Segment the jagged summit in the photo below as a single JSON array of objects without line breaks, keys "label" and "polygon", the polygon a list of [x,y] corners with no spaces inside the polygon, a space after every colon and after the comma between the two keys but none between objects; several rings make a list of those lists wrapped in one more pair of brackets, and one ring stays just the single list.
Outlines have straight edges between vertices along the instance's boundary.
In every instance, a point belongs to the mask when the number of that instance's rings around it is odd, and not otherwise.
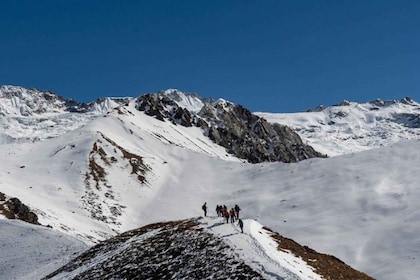
[{"label": "jagged summit", "polygon": [[97,117],[109,113],[112,109],[121,105],[130,102],[131,98],[102,98],[90,103],[80,103],[72,99],[67,99],[50,91],[40,91],[36,89],[28,89],[16,86],[0,86],[0,144],[13,143],[32,142],[46,139],[58,136],[81,127]]},{"label": "jagged summit", "polygon": [[65,111],[70,106],[76,104],[63,98],[50,91],[39,91],[35,89],[26,89],[21,87],[11,86],[0,86],[0,116],[30,116],[35,114],[58,113]]},{"label": "jagged summit", "polygon": [[198,94],[194,93],[185,93],[180,91],[176,89],[166,89],[168,90],[160,91],[156,94],[162,97],[164,96],[174,101],[179,107],[184,108],[190,111],[191,112],[195,113],[201,110],[205,103],[211,101],[211,99],[207,98],[205,99],[200,97]]},{"label": "jagged summit", "polygon": [[121,104],[128,102],[131,98],[101,98],[95,101],[88,103],[80,103],[72,99],[68,99],[58,95],[51,91],[44,91],[31,88],[29,89],[17,86],[4,85],[0,87],[0,115],[5,116],[27,117],[41,115],[69,113],[84,113],[103,114],[108,112],[113,108]]}]

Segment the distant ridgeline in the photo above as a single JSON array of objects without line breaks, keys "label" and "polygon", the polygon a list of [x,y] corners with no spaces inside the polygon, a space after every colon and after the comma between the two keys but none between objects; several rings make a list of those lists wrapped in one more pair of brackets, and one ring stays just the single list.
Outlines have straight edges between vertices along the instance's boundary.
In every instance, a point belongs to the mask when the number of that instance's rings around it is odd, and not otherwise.
[{"label": "distant ridgeline", "polygon": [[[227,152],[239,158],[255,163],[270,161],[295,162],[314,157],[327,157],[314,150],[311,146],[304,144],[299,135],[287,126],[269,123],[263,118],[255,115],[245,108],[241,106],[221,99],[217,101],[201,98],[194,94],[185,94],[176,90],[168,90],[157,93],[143,95],[137,98],[136,103],[137,109],[162,121],[168,120],[175,124],[187,127],[195,126],[202,128],[205,134],[216,143],[226,148]],[[105,114],[116,107],[126,105],[134,98],[103,98],[90,103],[80,103],[57,95],[49,91],[41,91],[13,86],[0,86],[0,117],[8,118],[31,117],[41,117],[44,113],[57,114],[68,112],[95,115]],[[15,136],[7,135],[2,136],[9,141],[16,141]],[[59,118],[54,122],[60,122]]]},{"label": "distant ridgeline", "polygon": [[162,121],[168,120],[173,123],[188,127],[194,126],[202,128],[207,136],[218,144],[226,148],[229,153],[253,163],[279,161],[288,163],[295,162],[310,158],[326,156],[316,151],[309,145],[305,145],[298,134],[288,127],[280,124],[270,124],[265,119],[255,115],[245,108],[240,105],[234,104],[224,100],[213,101],[203,100],[203,106],[199,111],[194,112],[182,107],[172,98],[170,98],[166,92],[162,92],[155,94],[147,94],[139,97],[137,101],[137,110],[144,111],[147,115],[153,116]]}]

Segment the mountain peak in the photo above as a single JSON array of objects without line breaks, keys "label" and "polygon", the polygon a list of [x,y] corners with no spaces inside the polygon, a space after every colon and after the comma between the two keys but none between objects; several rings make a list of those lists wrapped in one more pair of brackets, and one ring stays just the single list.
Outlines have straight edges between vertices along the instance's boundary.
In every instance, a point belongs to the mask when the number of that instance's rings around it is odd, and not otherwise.
[{"label": "mountain peak", "polygon": [[7,116],[5,115],[24,116],[29,116],[50,113],[56,113],[65,111],[67,106],[66,99],[50,91],[39,91],[35,89],[28,89],[16,86],[1,86],[0,89],[0,106],[0,115]]},{"label": "mountain peak", "polygon": [[180,107],[188,110],[191,112],[196,112],[200,111],[204,104],[204,103],[208,102],[209,99],[204,99],[200,97],[195,93],[185,93],[176,89],[166,89],[168,90],[160,91],[156,94],[162,97],[166,97],[174,101]]}]

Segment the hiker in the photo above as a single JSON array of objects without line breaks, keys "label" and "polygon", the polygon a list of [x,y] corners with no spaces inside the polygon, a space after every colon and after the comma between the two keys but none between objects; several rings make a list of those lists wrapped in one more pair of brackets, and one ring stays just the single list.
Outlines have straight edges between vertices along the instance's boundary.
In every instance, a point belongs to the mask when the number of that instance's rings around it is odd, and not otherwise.
[{"label": "hiker", "polygon": [[222,210],[222,206],[221,205],[217,205],[216,210],[218,217],[222,217],[223,215]]},{"label": "hiker", "polygon": [[239,219],[239,211],[241,210],[239,206],[236,204],[235,205],[234,210],[235,208],[236,219]]},{"label": "hiker", "polygon": [[243,233],[243,221],[242,220],[238,218],[238,224],[240,228],[242,233]]},{"label": "hiker", "polygon": [[232,208],[229,213],[230,214],[231,222],[232,223],[234,223],[235,219],[235,212],[233,208]]},{"label": "hiker", "polygon": [[226,222],[229,223],[229,216],[230,216],[228,211],[224,211],[223,213],[225,214],[223,214],[226,219]]},{"label": "hiker", "polygon": [[206,218],[207,211],[207,207],[206,202],[205,202],[202,207],[202,210],[204,211],[204,215]]}]

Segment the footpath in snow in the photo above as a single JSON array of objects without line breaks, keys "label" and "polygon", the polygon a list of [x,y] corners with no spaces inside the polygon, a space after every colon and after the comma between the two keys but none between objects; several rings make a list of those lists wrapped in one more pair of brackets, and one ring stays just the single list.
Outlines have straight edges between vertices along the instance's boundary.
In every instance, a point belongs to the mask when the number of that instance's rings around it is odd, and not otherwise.
[{"label": "footpath in snow", "polygon": [[214,216],[212,217],[206,217],[201,220],[202,227],[221,238],[234,249],[235,253],[250,266],[257,271],[267,279],[297,279],[312,280],[317,279],[322,280],[321,276],[315,273],[313,268],[300,258],[288,252],[277,250],[278,244],[270,235],[270,232],[264,229],[262,225],[253,219],[243,219],[244,227],[243,226],[244,233],[242,233],[237,222],[233,223],[226,223],[225,218]]}]

